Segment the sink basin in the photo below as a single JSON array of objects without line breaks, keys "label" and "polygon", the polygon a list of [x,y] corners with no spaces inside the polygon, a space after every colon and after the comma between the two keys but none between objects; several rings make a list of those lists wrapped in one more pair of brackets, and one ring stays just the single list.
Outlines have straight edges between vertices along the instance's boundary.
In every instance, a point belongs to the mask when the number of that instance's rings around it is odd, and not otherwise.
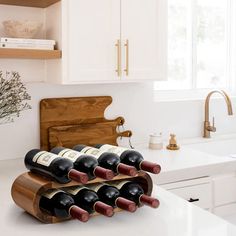
[{"label": "sink basin", "polygon": [[210,154],[216,155],[219,156],[228,156],[235,157],[236,159],[236,139],[235,137],[232,139],[225,139],[219,140],[209,139],[205,139],[200,142],[196,143],[186,144],[187,147],[200,151]]}]

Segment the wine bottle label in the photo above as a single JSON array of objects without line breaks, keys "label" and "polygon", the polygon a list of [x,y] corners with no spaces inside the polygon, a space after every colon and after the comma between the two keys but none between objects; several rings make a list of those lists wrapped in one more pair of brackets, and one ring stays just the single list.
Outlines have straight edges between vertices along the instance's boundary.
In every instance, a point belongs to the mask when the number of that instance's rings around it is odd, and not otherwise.
[{"label": "wine bottle label", "polygon": [[120,181],[122,182],[118,181],[114,181],[116,182],[110,182],[110,185],[114,186],[118,189],[120,189],[127,183],[131,181]]},{"label": "wine bottle label", "polygon": [[79,151],[82,153],[86,153],[89,149],[93,148],[88,146],[86,147],[85,147],[81,150]]},{"label": "wine bottle label", "polygon": [[76,151],[69,149],[65,149],[58,153],[59,156],[70,159],[73,163],[74,162],[81,156],[84,155],[84,154],[77,151]]},{"label": "wine bottle label", "polygon": [[81,150],[81,152],[95,157],[95,158],[99,158],[102,153],[100,150],[92,147],[85,147],[85,148]]},{"label": "wine bottle label", "polygon": [[61,190],[55,189],[51,189],[46,192],[41,195],[49,199],[52,199],[54,195],[60,192],[64,192]]},{"label": "wine bottle label", "polygon": [[80,191],[83,189],[89,189],[87,187],[81,186],[72,186],[74,187],[66,188],[66,192],[67,192],[73,195],[77,195],[79,192]]},{"label": "wine bottle label", "polygon": [[102,152],[108,152],[116,154],[119,156],[124,152],[128,150],[127,148],[114,146],[106,144],[102,146],[98,149]]},{"label": "wine bottle label", "polygon": [[46,167],[50,166],[51,162],[57,158],[58,158],[58,155],[55,155],[55,154],[44,151],[42,151],[38,153],[33,157],[32,161],[44,166],[48,166]]}]

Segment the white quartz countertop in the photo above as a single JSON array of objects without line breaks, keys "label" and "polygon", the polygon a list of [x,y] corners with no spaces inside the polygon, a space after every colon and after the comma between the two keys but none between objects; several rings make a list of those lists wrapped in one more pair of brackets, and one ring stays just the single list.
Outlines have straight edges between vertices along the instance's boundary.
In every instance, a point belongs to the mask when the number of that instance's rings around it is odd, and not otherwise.
[{"label": "white quartz countertop", "polygon": [[117,236],[124,235],[147,236],[151,235],[170,236],[236,236],[236,227],[227,222],[222,219],[215,216],[210,213],[199,208],[168,192],[159,187],[155,187],[153,195],[160,200],[160,207],[157,209],[152,209],[147,207],[143,207],[133,214],[124,212],[118,213],[113,218],[108,218],[100,216],[92,218],[88,223],[81,223],[75,220],[65,222],[56,224],[43,224],[26,213],[14,204],[11,198],[10,191],[13,180],[21,173],[25,171],[22,160],[18,160],[0,161],[0,184],[0,225],[1,235],[8,236],[12,235],[23,236],[36,236],[57,235],[70,236],[77,235],[90,236],[94,235],[98,236],[109,235]]},{"label": "white quartz countertop", "polygon": [[171,151],[166,149],[158,150],[151,150],[145,145],[139,145],[134,147],[143,155],[145,159],[151,161],[156,162],[161,165],[161,173],[156,176],[152,176],[155,182],[159,184],[174,182],[181,180],[195,178],[202,176],[206,176],[222,174],[236,171],[236,159],[231,157],[223,156],[217,156],[209,154],[190,148],[186,146],[181,146],[180,150],[175,151]]}]

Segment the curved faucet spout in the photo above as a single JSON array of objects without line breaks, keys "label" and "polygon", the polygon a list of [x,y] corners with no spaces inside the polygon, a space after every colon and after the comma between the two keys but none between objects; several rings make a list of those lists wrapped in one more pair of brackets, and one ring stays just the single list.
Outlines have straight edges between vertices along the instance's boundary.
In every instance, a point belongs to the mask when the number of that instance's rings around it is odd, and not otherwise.
[{"label": "curved faucet spout", "polygon": [[226,92],[222,90],[215,90],[211,92],[207,95],[205,102],[205,114],[204,131],[204,136],[202,137],[209,138],[210,138],[210,132],[215,132],[216,130],[213,123],[213,126],[210,125],[209,116],[209,105],[211,96],[215,93],[217,93],[223,96],[227,105],[228,113],[228,115],[233,115],[233,113],[232,104],[230,99]]}]

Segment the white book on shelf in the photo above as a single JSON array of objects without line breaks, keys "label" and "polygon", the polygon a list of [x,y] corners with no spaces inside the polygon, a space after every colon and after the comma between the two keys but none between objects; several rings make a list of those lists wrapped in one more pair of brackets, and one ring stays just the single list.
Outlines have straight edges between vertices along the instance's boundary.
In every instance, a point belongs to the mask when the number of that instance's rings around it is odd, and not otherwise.
[{"label": "white book on shelf", "polygon": [[1,43],[14,43],[31,44],[35,44],[39,45],[37,44],[48,45],[55,45],[56,43],[56,41],[55,40],[39,39],[31,39],[19,38],[15,38],[1,37],[0,40]]},{"label": "white book on shelf", "polygon": [[18,43],[0,43],[0,48],[4,48],[19,49],[30,49],[47,50],[54,50],[54,45],[44,45],[40,44],[36,45],[32,44]]}]

